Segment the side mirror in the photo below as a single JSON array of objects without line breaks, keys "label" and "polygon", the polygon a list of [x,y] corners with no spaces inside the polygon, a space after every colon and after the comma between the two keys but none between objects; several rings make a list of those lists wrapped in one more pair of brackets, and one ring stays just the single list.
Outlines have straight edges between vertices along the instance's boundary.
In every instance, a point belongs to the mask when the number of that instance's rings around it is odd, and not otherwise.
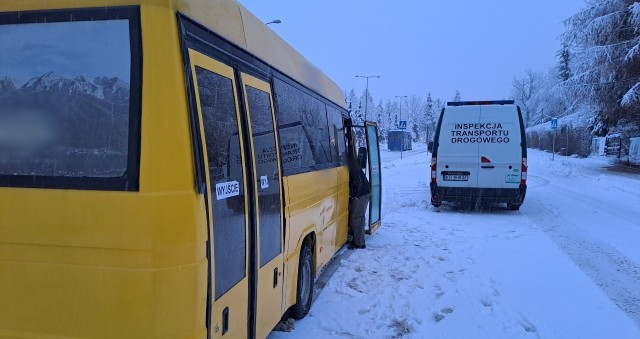
[{"label": "side mirror", "polygon": [[367,151],[366,147],[360,147],[358,151],[358,160],[359,164],[362,169],[366,169],[367,165]]}]

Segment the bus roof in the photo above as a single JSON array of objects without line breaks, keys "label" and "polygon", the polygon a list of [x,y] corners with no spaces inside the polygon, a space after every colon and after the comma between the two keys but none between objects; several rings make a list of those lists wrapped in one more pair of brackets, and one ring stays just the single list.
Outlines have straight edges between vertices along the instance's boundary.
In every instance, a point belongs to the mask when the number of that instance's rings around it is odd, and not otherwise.
[{"label": "bus roof", "polygon": [[85,0],[81,2],[76,0],[0,0],[2,11],[18,11],[75,8],[87,8],[134,5],[148,5],[169,8],[180,12],[206,27],[244,50],[305,86],[330,100],[341,107],[346,109],[343,95],[339,86],[256,17],[243,6],[235,0]]}]

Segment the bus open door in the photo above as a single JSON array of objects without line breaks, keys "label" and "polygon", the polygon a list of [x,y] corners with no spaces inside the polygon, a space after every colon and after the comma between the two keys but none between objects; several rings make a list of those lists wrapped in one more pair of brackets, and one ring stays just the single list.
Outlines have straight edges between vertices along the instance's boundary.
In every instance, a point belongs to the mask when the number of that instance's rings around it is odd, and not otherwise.
[{"label": "bus open door", "polygon": [[358,149],[357,157],[360,165],[365,171],[369,180],[371,191],[371,196],[368,211],[368,220],[366,224],[366,234],[372,234],[381,226],[381,166],[378,135],[378,128],[375,122],[366,121],[364,125],[351,125],[352,135],[352,140],[354,147]]}]

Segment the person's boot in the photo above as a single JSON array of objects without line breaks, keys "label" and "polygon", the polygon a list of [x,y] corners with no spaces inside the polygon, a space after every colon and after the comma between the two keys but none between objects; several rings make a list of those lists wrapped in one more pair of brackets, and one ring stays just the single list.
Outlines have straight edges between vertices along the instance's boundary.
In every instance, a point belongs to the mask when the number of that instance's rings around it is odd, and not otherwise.
[{"label": "person's boot", "polygon": [[365,249],[366,247],[366,245],[362,244],[364,245],[358,246],[353,243],[352,243],[348,245],[348,249],[350,250],[359,249]]}]

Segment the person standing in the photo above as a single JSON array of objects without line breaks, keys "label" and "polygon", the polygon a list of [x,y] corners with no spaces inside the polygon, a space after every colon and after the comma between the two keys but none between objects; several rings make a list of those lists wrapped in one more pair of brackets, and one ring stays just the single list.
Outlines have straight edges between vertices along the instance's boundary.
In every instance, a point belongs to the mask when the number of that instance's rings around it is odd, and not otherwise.
[{"label": "person standing", "polygon": [[348,226],[352,236],[352,240],[347,249],[366,249],[364,236],[365,234],[364,226],[365,222],[365,212],[369,202],[371,190],[369,182],[361,167],[355,159],[351,159],[349,163],[349,222]]}]

